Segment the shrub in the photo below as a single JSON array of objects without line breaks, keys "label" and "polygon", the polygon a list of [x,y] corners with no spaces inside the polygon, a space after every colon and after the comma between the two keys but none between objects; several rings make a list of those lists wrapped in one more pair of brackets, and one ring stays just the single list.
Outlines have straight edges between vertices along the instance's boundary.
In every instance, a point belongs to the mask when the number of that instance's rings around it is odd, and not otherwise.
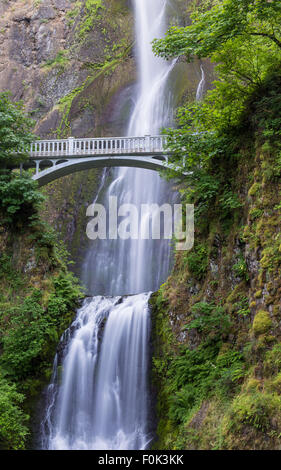
[{"label": "shrub", "polygon": [[240,257],[240,258],[237,263],[233,265],[233,270],[236,276],[243,280],[248,281],[249,281],[249,275],[247,266],[246,262],[243,257]]},{"label": "shrub", "polygon": [[27,157],[30,144],[35,138],[30,132],[30,130],[34,124],[24,113],[23,102],[14,103],[10,100],[9,93],[3,92],[0,95],[0,140],[1,144],[0,149],[0,167],[6,167],[12,160],[17,162],[24,161]]},{"label": "shrub", "polygon": [[201,280],[205,275],[207,271],[208,263],[208,254],[207,250],[205,246],[201,244],[200,244],[196,246],[195,246],[193,250],[186,258],[187,263],[189,271],[197,280]]},{"label": "shrub", "polygon": [[215,303],[198,302],[192,306],[192,313],[194,318],[187,326],[188,330],[195,328],[200,332],[207,334],[205,335],[213,334],[217,335],[226,334],[229,330],[230,324],[230,318],[228,314],[226,314],[223,308],[214,304]]},{"label": "shrub", "polygon": [[36,214],[41,203],[44,199],[44,197],[37,189],[37,183],[28,177],[18,177],[10,173],[0,175],[0,208],[1,220],[3,224],[7,224],[11,226],[15,229],[22,225],[26,224],[27,220]]},{"label": "shrub", "polygon": [[20,408],[19,405],[24,401],[24,396],[17,392],[15,384],[10,385],[5,378],[0,375],[0,441],[3,442],[6,449],[12,449],[16,450],[23,449],[24,447],[25,440],[29,432],[26,424],[28,417]]}]

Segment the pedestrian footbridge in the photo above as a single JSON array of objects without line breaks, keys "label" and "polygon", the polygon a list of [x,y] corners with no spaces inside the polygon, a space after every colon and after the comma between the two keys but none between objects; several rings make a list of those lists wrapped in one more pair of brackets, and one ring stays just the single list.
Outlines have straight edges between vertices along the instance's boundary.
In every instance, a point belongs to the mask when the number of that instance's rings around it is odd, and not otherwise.
[{"label": "pedestrian footbridge", "polygon": [[143,168],[151,170],[158,170],[169,167],[168,162],[168,152],[166,148],[167,136],[158,136],[128,137],[90,138],[84,138],[78,139],[71,137],[67,139],[47,140],[39,140],[31,144],[30,155],[28,166],[35,166],[36,170],[33,179],[39,182],[39,186],[43,186],[59,178],[72,173],[83,170],[100,167],[124,166],[128,167]]}]

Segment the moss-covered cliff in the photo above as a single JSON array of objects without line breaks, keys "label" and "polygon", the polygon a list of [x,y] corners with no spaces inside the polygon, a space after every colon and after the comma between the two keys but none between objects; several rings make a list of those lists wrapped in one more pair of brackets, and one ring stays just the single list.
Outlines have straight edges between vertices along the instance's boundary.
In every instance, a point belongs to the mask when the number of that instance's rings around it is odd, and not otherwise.
[{"label": "moss-covered cliff", "polygon": [[248,100],[242,120],[233,133],[234,149],[217,162],[210,173],[218,182],[223,176],[223,183],[228,185],[229,200],[220,196],[219,184],[216,189],[212,207],[200,216],[197,206],[195,245],[191,252],[178,252],[173,273],[152,300],[154,357],[153,362],[154,386],[158,392],[158,438],[153,447],[160,449],[280,449],[281,417],[280,381],[281,367],[281,306],[280,189],[280,147],[278,133],[281,112],[280,73],[276,73],[261,84]]}]

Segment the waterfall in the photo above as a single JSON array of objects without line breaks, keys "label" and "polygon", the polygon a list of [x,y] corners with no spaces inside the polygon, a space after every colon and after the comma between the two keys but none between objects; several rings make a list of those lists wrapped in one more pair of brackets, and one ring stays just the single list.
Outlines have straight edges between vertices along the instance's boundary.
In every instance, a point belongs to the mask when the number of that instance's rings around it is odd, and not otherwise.
[{"label": "waterfall", "polygon": [[205,72],[203,67],[201,63],[200,67],[201,73],[201,78],[198,85],[196,93],[196,101],[201,101],[203,97],[205,89]]},{"label": "waterfall", "polygon": [[[83,267],[82,280],[94,297],[85,301],[74,322],[62,338],[59,349],[62,353],[58,354],[55,360],[52,380],[47,392],[47,404],[42,426],[42,448],[49,449],[144,449],[148,447],[151,437],[148,424],[149,396],[147,380],[149,359],[149,345],[150,323],[148,302],[151,291],[156,290],[167,277],[171,261],[169,240],[119,240],[96,240],[89,247]],[[166,29],[166,0],[133,0],[136,26],[136,53],[139,77],[135,102],[128,125],[128,135],[142,135],[158,133],[162,127],[170,124],[172,113],[172,96],[168,89],[168,77],[174,65],[156,57],[152,53],[151,42],[154,38],[163,36]],[[117,196],[119,204],[130,203],[138,207],[142,204],[172,202],[174,196],[169,185],[155,172],[148,170],[120,168],[112,171],[109,177],[105,177],[95,201],[100,200],[106,207],[109,196]],[[149,224],[149,214],[144,213],[141,224]]]},{"label": "waterfall", "polygon": [[[138,293],[157,290],[166,279],[170,268],[170,240],[122,240],[94,240],[90,246],[83,266],[82,279],[90,293],[98,293],[106,295],[117,295]],[[134,0],[134,6],[136,26],[136,50],[139,80],[137,90],[137,97],[128,126],[128,135],[135,136],[158,133],[160,129],[171,123],[172,109],[172,97],[167,85],[168,78],[175,62],[170,63],[156,57],[152,51],[151,43],[154,38],[163,36],[166,30],[165,16],[167,1],[163,0]],[[174,195],[169,186],[156,172],[149,170],[119,168],[113,171],[112,181],[104,192],[101,202],[106,208],[110,196],[117,196],[119,205],[129,203],[139,207],[143,204],[172,202]],[[144,214],[141,224],[150,224],[149,214]]]},{"label": "waterfall", "polygon": [[[123,449],[145,449],[150,439],[147,427],[147,404],[148,398],[147,375],[148,360],[147,349],[150,327],[148,305],[149,293],[125,298],[107,298],[99,296],[85,302],[71,327],[64,335],[61,343],[67,343],[61,359],[55,358],[52,382],[48,389],[46,416],[42,424],[43,448],[52,450]],[[63,364],[63,373],[60,379],[58,365],[61,360]]]}]

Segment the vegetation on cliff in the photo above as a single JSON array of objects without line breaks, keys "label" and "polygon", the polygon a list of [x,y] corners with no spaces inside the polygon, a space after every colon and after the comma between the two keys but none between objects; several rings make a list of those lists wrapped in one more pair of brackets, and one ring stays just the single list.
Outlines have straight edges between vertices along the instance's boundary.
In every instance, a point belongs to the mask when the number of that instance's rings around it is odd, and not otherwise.
[{"label": "vegetation on cliff", "polygon": [[[7,449],[24,449],[31,434],[31,426],[29,422],[30,413],[34,412],[34,399],[38,398],[43,386],[50,377],[54,354],[61,334],[70,325],[81,294],[77,281],[67,268],[67,254],[62,245],[58,243],[54,231],[44,223],[39,215],[44,198],[38,190],[35,182],[26,174],[20,177],[19,172],[1,169],[0,176],[0,351],[0,447]],[[13,153],[17,150],[22,138],[27,144],[33,136],[27,131],[31,123],[26,117],[20,104],[13,104],[5,93],[0,98],[0,110],[1,161],[8,165]],[[2,145],[6,141],[10,135],[9,146]]]},{"label": "vegetation on cliff", "polygon": [[[262,0],[220,0],[200,3],[192,15],[192,24],[184,28],[172,28],[165,39],[155,42],[155,51],[164,56],[184,54],[190,62],[196,56],[210,58],[215,64],[216,80],[202,102],[189,104],[181,108],[178,115],[179,129],[169,131],[171,145],[174,151],[174,165],[189,171],[189,176],[178,180],[183,202],[195,203],[195,247],[190,253],[177,253],[175,268],[169,279],[153,297],[154,341],[153,376],[158,392],[158,438],[155,448],[184,449],[279,449],[281,432],[280,361],[281,340],[280,323],[281,313],[280,300],[281,292],[280,205],[281,177],[280,153],[281,95],[281,58],[280,37],[281,11],[279,3]],[[175,177],[176,173],[171,171],[169,177]]]}]

